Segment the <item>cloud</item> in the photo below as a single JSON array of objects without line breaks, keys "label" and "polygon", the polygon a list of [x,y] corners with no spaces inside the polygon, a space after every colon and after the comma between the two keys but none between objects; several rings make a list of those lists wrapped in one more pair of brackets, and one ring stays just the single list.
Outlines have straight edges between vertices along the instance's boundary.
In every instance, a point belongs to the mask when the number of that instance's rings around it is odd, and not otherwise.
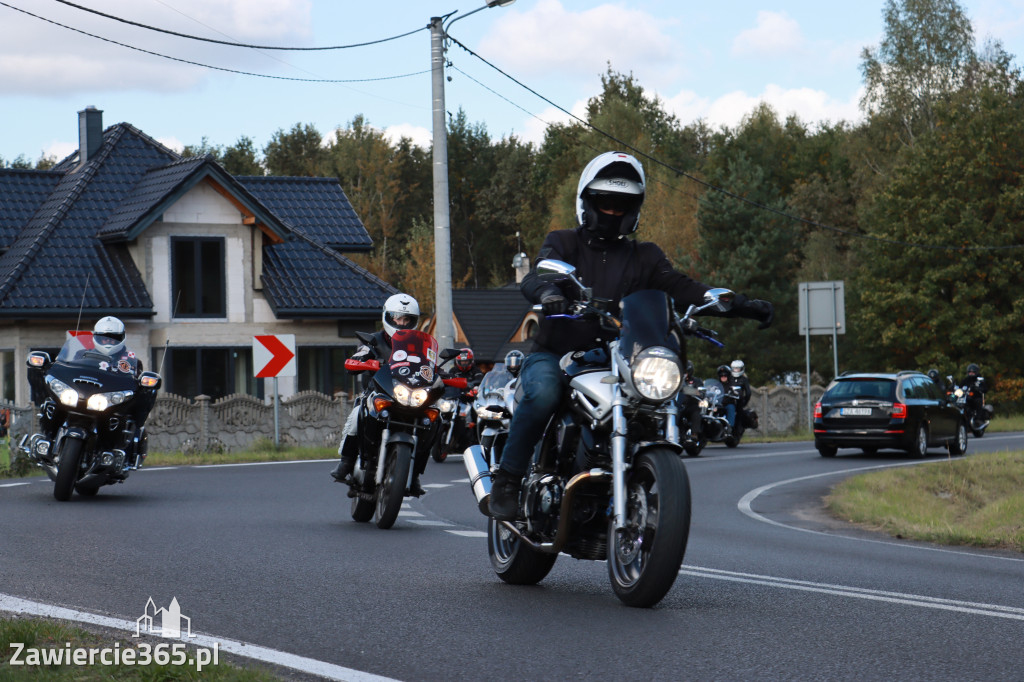
[{"label": "cloud", "polygon": [[761,101],[771,105],[782,119],[794,114],[807,125],[844,120],[850,122],[860,121],[861,115],[858,104],[863,93],[861,88],[845,101],[832,97],[826,92],[809,88],[784,89],[774,84],[768,86],[758,95],[750,95],[742,91],[732,91],[713,100],[700,97],[691,91],[684,91],[665,100],[666,109],[676,115],[684,126],[701,117],[715,129],[722,126],[736,127]]},{"label": "cloud", "polygon": [[397,144],[402,137],[410,138],[415,145],[425,149],[431,148],[433,139],[433,135],[432,131],[426,128],[405,123],[388,126],[383,131],[386,138],[391,144]]},{"label": "cloud", "polygon": [[[522,127],[515,133],[523,141],[539,145],[543,143],[546,130],[550,125],[571,123],[576,120],[556,107],[548,107],[534,117],[527,118]],[[585,120],[587,100],[583,99],[575,102],[568,110],[578,118]]]},{"label": "cloud", "polygon": [[494,23],[492,31],[480,41],[479,51],[488,59],[524,78],[546,75],[556,72],[563,75],[595,75],[604,73],[609,62],[617,71],[678,71],[679,55],[673,50],[672,41],[662,30],[664,22],[647,13],[616,5],[606,4],[578,12],[567,11],[559,0],[541,0],[527,11],[516,11],[514,7],[502,10],[502,19]]},{"label": "cloud", "polygon": [[768,11],[759,11],[756,27],[742,31],[733,41],[732,54],[738,56],[773,57],[798,52],[805,42],[798,23],[785,14]]},{"label": "cloud", "polygon": [[[129,46],[185,60],[240,70],[282,69],[282,60],[255,50],[240,50],[172,36],[132,26],[62,5],[51,3],[31,7],[36,17],[6,9],[0,25],[0,90],[6,94],[65,95],[83,92],[145,90],[171,93],[191,88],[208,76],[211,71],[124,47]],[[179,0],[173,8],[163,3],[140,3],[135,0],[106,0],[101,5],[102,12],[143,24],[219,40],[281,44],[304,44],[311,36],[311,0]]]}]

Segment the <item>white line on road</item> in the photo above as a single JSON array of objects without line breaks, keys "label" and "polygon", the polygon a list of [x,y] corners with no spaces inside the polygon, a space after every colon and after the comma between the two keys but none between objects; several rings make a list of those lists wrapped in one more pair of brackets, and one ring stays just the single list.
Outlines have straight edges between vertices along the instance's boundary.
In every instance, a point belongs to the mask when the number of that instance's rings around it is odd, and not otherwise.
[{"label": "white line on road", "polygon": [[3,484],[0,484],[0,488],[16,487],[19,486],[30,485],[31,481],[27,482],[23,482]]},{"label": "white line on road", "polygon": [[423,526],[449,526],[454,525],[444,521],[421,519],[410,519],[410,523]]},{"label": "white line on road", "polygon": [[760,575],[734,572],[708,568],[684,566],[679,572],[685,575],[819,593],[928,608],[1024,621],[1024,609],[1016,607],[961,601],[895,592],[868,589]]},{"label": "white line on road", "polygon": [[[328,679],[355,682],[394,682],[392,679],[245,642],[209,635],[198,634],[190,638],[183,636],[182,642],[211,649],[216,643],[220,650],[242,657],[292,669]],[[27,600],[0,593],[0,611],[4,611],[91,624],[134,633],[138,625],[135,621],[123,620]]]},{"label": "white line on road", "polygon": [[487,537],[487,533],[482,531],[462,530],[448,530],[444,532],[463,537],[478,538]]}]

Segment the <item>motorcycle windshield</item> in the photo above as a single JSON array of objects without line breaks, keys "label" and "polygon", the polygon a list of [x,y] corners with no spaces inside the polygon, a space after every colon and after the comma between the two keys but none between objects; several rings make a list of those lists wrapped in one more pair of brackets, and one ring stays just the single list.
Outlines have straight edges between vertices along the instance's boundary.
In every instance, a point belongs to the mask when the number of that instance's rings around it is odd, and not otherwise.
[{"label": "motorcycle windshield", "polygon": [[432,386],[435,380],[438,354],[438,344],[434,337],[424,332],[416,330],[399,330],[392,336],[392,351],[387,363],[393,377],[412,388]]},{"label": "motorcycle windshield", "polygon": [[[84,369],[118,370],[119,357],[112,357],[101,352],[95,348],[91,332],[75,332],[69,331],[67,340],[56,358],[56,362]],[[134,374],[134,367],[127,367],[121,371]],[[132,363],[126,361],[126,365],[130,366]]]},{"label": "motorcycle windshield", "polygon": [[724,389],[722,383],[716,379],[709,379],[705,379],[704,386],[706,390],[705,394],[708,401],[713,404],[720,403],[724,393]]},{"label": "motorcycle windshield", "polygon": [[504,397],[504,390],[508,383],[513,380],[512,374],[505,369],[504,363],[496,363],[492,369],[484,375],[478,390],[478,394],[485,397],[493,396]]},{"label": "motorcycle windshield", "polygon": [[[54,366],[50,368],[50,373],[66,381],[70,378],[76,378],[76,387],[82,393],[87,395],[96,392],[116,390],[133,390],[135,386],[135,376],[136,366],[134,360],[130,358],[108,356],[95,349],[91,332],[69,332],[67,340],[58,355]],[[83,382],[80,375],[86,371],[90,373]]]},{"label": "motorcycle windshield", "polygon": [[666,347],[678,353],[680,349],[674,337],[669,334],[671,314],[671,300],[666,292],[655,290],[640,290],[623,298],[621,302],[621,317],[623,325],[620,337],[620,354],[632,362],[641,351],[652,346]]}]

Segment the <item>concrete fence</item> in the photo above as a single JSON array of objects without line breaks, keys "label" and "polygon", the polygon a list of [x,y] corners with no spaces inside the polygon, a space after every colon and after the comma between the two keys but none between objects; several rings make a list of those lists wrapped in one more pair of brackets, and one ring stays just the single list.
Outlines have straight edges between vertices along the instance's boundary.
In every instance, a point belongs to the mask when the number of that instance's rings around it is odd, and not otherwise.
[{"label": "concrete fence", "polygon": [[[170,394],[160,394],[148,421],[149,449],[153,452],[182,452],[187,453],[243,451],[259,440],[274,440],[273,406],[251,396],[236,394],[213,401],[208,396],[199,396],[193,400]],[[338,446],[342,426],[352,405],[343,393],[332,398],[320,393],[307,391],[282,399],[279,408],[279,435],[282,446]],[[808,427],[808,402],[805,388],[776,387],[754,388],[748,408],[757,411],[760,429],[747,431],[753,437],[790,433]],[[33,406],[17,407],[0,401],[0,410],[8,409],[11,416],[11,442],[14,446],[24,434],[37,431],[37,419]],[[811,408],[825,390],[820,386],[811,386]]]}]

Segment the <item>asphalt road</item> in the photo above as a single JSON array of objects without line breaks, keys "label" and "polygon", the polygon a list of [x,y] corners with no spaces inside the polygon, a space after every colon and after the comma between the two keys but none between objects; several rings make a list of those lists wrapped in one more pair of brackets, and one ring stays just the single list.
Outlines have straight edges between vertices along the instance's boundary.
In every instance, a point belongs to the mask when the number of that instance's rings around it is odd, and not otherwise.
[{"label": "asphalt road", "polygon": [[[1020,680],[1024,631],[1024,556],[1015,553],[950,548],[900,541],[854,529],[821,514],[821,496],[850,472],[909,462],[901,452],[883,452],[870,457],[843,450],[835,459],[820,458],[809,443],[745,444],[734,450],[711,446],[700,459],[686,459],[694,495],[692,531],[682,572],[666,598],[652,610],[622,606],[611,591],[605,564],[562,557],[538,587],[508,587],[493,575],[485,549],[486,520],[476,509],[460,459],[427,465],[428,495],[410,501],[395,527],[386,531],[352,521],[343,487],[330,481],[327,462],[147,469],[92,498],[56,503],[48,479],[7,480],[0,488],[0,593],[135,621],[150,597],[160,606],[176,598],[197,632],[248,642],[366,673],[404,680],[695,679]],[[991,434],[969,442],[968,456],[982,450],[1024,449],[1024,434]],[[934,448],[926,463],[945,460],[945,452]]]}]

